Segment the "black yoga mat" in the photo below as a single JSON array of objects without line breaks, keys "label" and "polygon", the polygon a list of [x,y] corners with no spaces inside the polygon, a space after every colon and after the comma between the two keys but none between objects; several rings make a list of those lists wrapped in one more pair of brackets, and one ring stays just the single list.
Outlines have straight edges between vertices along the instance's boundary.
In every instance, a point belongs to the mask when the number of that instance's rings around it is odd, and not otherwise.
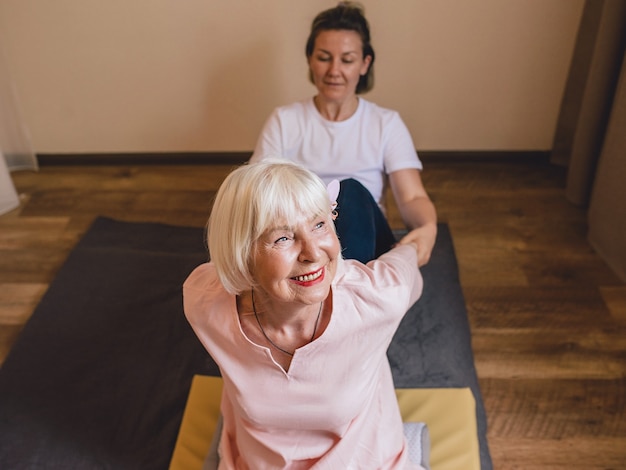
[{"label": "black yoga mat", "polygon": [[[127,223],[99,217],[68,257],[0,369],[0,469],[116,469],[166,469],[171,458],[193,374],[218,375],[217,368],[193,334],[182,312],[182,283],[193,268],[207,259],[202,228],[182,227],[151,223]],[[429,265],[424,269],[425,293],[402,322],[388,352],[397,387],[471,387],[476,397],[483,470],[492,469],[486,441],[486,423],[473,360],[469,329],[452,242],[447,226],[440,224],[437,244]]]}]

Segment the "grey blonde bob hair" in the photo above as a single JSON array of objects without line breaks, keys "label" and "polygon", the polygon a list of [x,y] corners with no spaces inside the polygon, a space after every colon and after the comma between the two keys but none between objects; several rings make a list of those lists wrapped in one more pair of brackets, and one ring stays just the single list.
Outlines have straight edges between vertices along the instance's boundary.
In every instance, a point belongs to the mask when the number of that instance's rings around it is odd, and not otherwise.
[{"label": "grey blonde bob hair", "polygon": [[252,256],[255,244],[262,234],[282,220],[295,221],[304,216],[308,218],[328,215],[331,222],[331,205],[326,187],[319,177],[310,171],[296,164],[283,159],[271,158],[239,167],[228,175],[218,190],[207,226],[207,240],[210,256],[222,284],[229,293],[236,295],[254,286],[255,282],[250,271]]}]

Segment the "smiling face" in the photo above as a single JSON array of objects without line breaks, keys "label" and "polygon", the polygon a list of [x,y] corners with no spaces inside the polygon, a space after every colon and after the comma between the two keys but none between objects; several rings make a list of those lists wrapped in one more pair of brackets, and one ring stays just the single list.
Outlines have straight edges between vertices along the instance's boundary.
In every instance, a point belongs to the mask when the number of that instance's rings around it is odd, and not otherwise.
[{"label": "smiling face", "polygon": [[319,93],[319,97],[329,102],[342,103],[356,95],[356,89],[361,75],[366,73],[371,61],[371,56],[363,57],[363,46],[361,38],[357,32],[349,30],[324,30],[317,35],[312,53],[308,60],[313,82]]},{"label": "smiling face", "polygon": [[333,226],[333,222],[329,214],[309,219],[303,218],[294,224],[282,221],[264,232],[254,245],[251,267],[251,272],[257,283],[257,289],[262,292],[268,301],[275,303],[293,303],[307,305],[316,304],[324,300],[328,296],[331,283],[336,273],[340,250],[340,245]]}]

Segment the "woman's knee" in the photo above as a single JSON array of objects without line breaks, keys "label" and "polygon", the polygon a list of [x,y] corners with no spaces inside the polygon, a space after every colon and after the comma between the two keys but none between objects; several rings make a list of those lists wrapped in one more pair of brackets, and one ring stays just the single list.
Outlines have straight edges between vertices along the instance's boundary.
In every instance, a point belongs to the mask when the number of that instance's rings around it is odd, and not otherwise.
[{"label": "woman's knee", "polygon": [[339,199],[347,199],[352,201],[357,200],[366,200],[369,202],[375,202],[371,194],[367,188],[360,182],[353,178],[349,178],[341,181],[340,186]]}]

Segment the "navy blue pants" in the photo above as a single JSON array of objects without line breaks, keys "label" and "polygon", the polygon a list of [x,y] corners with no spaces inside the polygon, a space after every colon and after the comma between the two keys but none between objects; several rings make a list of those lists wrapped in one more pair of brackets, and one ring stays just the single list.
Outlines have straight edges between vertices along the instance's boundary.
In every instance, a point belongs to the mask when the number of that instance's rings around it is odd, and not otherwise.
[{"label": "navy blue pants", "polygon": [[340,191],[337,200],[337,208],[338,216],[335,223],[342,250],[343,257],[347,259],[356,259],[364,263],[376,258],[390,249],[396,242],[395,238],[386,218],[369,191],[359,182],[353,179],[347,179],[340,182]]}]

